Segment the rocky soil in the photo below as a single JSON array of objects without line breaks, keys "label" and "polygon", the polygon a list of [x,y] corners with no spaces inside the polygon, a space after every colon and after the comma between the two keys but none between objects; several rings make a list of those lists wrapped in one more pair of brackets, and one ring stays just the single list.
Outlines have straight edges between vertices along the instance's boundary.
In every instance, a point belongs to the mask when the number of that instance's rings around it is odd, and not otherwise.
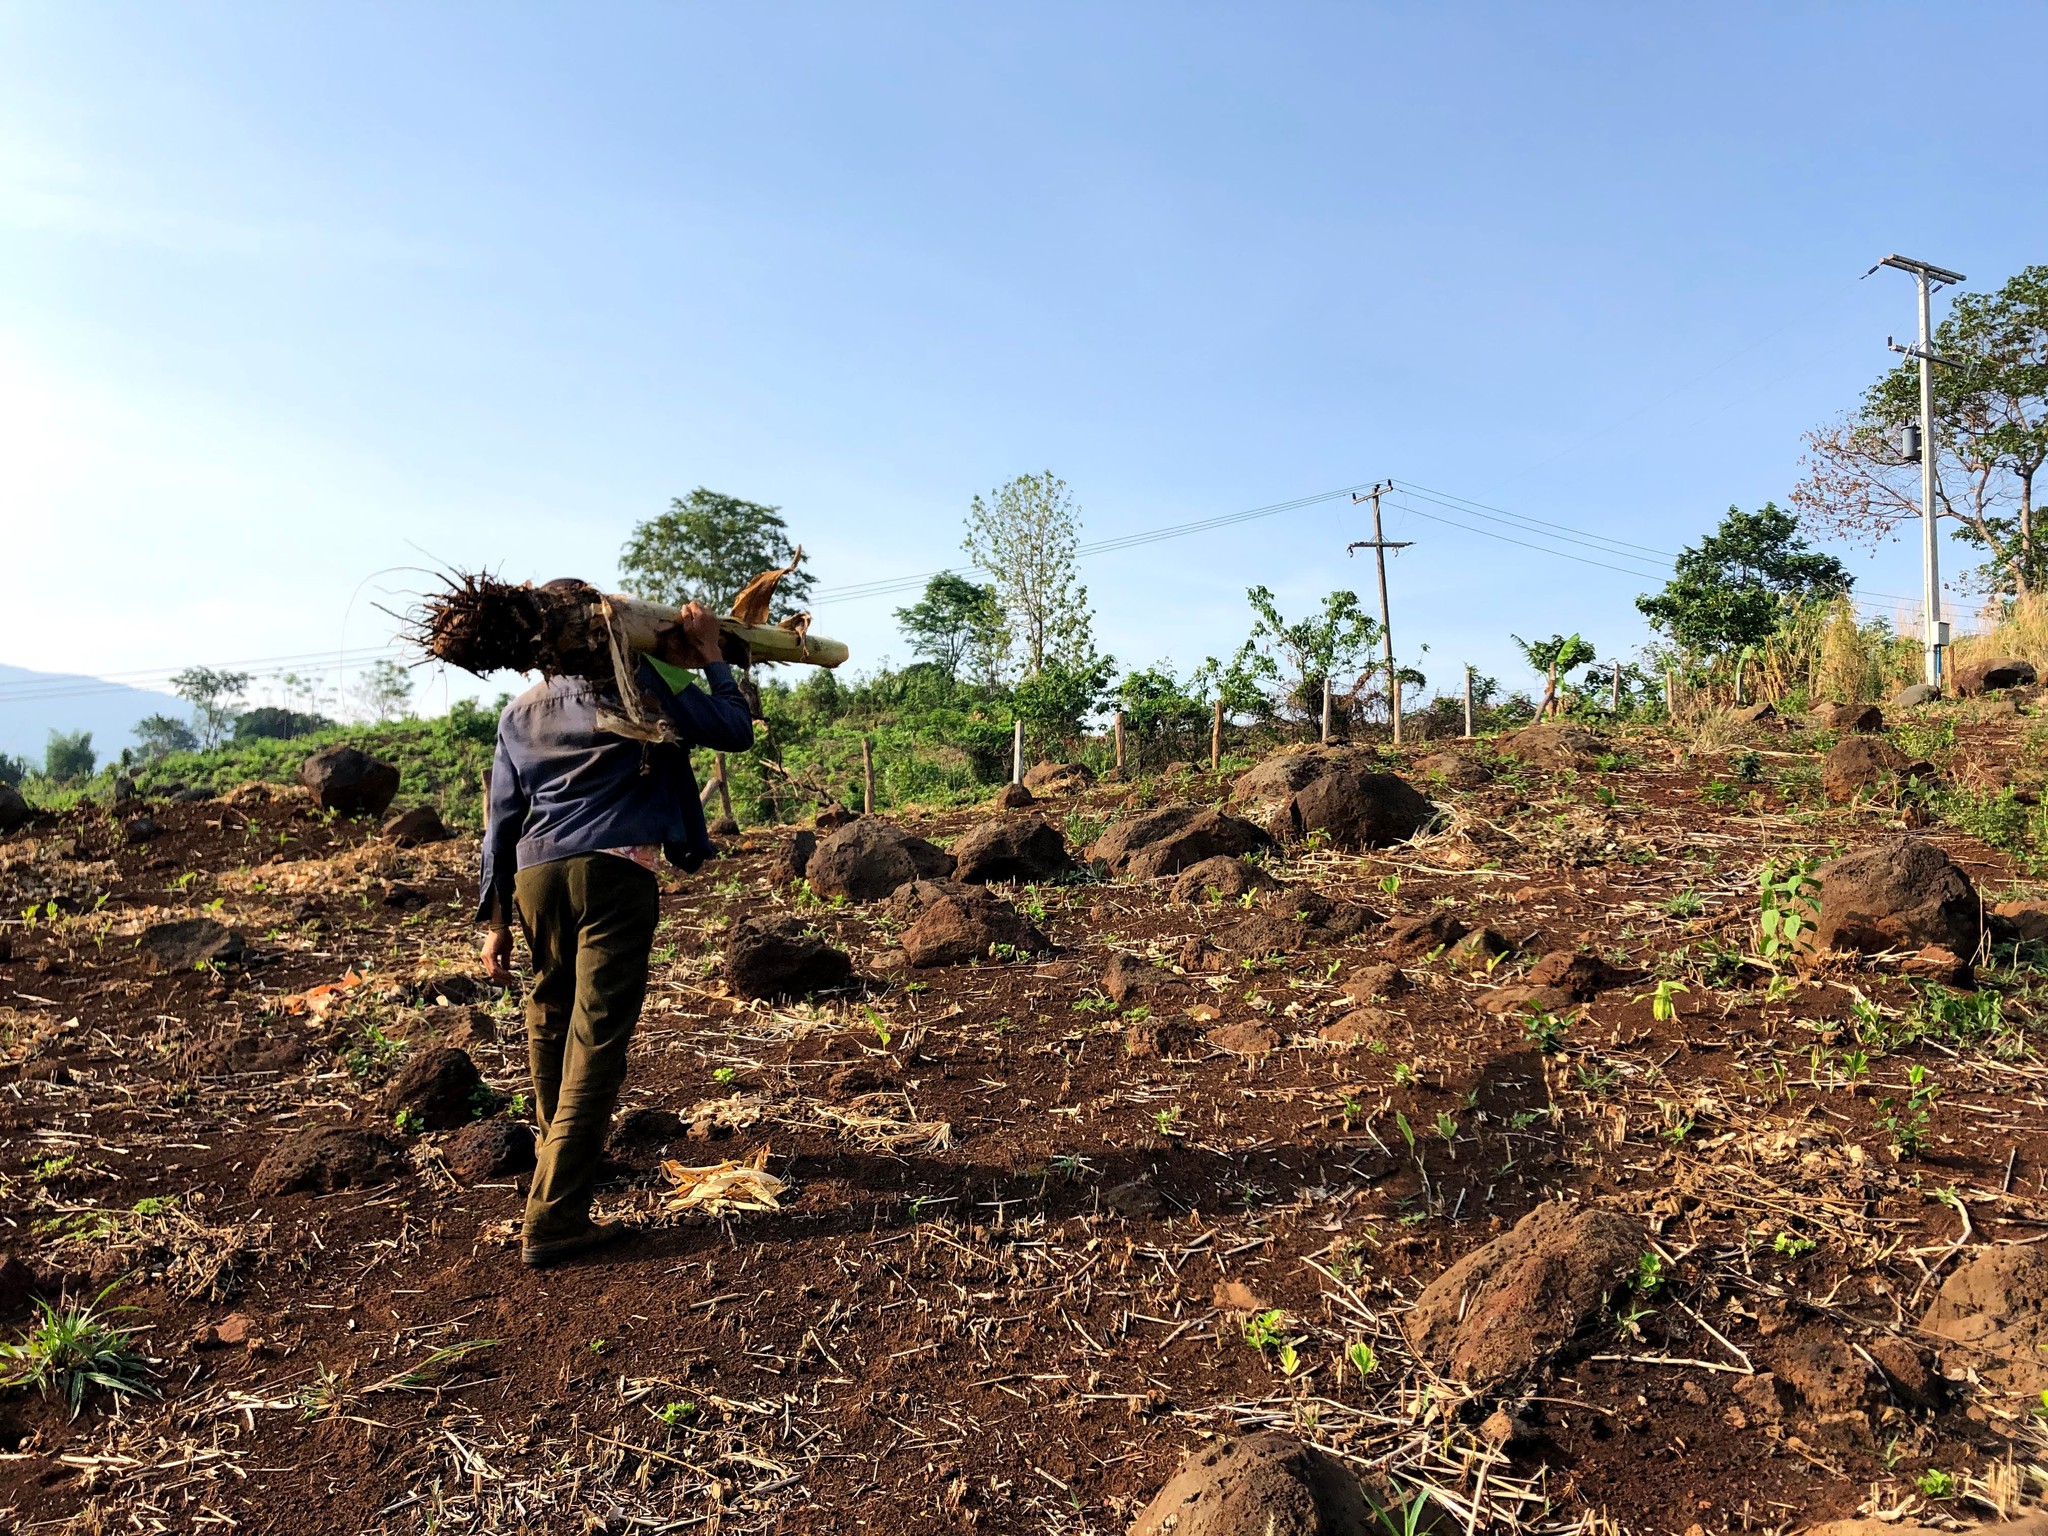
[{"label": "rocky soil", "polygon": [[304,787],[28,818],[0,843],[0,1337],[94,1298],[150,1358],[144,1396],[0,1391],[0,1527],[12,1530],[1161,1532],[1469,1530],[1786,1531],[1852,1518],[1940,1527],[2026,1512],[2048,1488],[2048,1136],[2040,1013],[2048,981],[2048,885],[1927,814],[1927,787],[1989,773],[2024,816],[2042,780],[2031,718],[1998,697],[1882,721],[1755,721],[1724,743],[1537,730],[1502,742],[1294,754],[1243,774],[1104,782],[1048,764],[1010,808],[748,832],[696,876],[674,877],[601,1203],[639,1229],[605,1256],[534,1274],[518,1264],[515,1223],[531,1156],[518,999],[481,982],[473,956],[474,843],[390,811],[374,764],[324,763]]}]

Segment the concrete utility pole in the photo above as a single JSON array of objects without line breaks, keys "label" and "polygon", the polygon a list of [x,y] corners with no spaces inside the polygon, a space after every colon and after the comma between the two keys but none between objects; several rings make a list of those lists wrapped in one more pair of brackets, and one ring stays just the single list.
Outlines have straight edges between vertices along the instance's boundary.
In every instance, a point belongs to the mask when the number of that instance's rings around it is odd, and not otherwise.
[{"label": "concrete utility pole", "polygon": [[1412,546],[1413,541],[1386,541],[1382,531],[1380,497],[1392,487],[1390,483],[1375,484],[1366,495],[1352,494],[1353,505],[1370,501],[1373,509],[1374,537],[1368,541],[1355,541],[1347,546],[1347,556],[1360,548],[1372,548],[1376,555],[1383,638],[1393,743],[1400,745],[1403,738],[1400,683],[1395,670],[1386,575],[1386,550]]},{"label": "concrete utility pole", "polygon": [[1948,625],[1941,620],[1937,533],[1936,487],[1937,429],[1934,417],[1932,367],[1937,363],[1953,367],[1959,364],[1931,352],[1931,294],[1934,288],[1964,282],[1964,275],[1892,253],[1863,275],[1867,277],[1883,266],[1914,274],[1918,287],[1919,346],[1903,347],[1888,338],[1891,350],[1918,359],[1920,366],[1920,434],[1921,508],[1923,524],[1923,637],[1924,681],[1931,686],[1942,686],[1942,653],[1947,643]]}]

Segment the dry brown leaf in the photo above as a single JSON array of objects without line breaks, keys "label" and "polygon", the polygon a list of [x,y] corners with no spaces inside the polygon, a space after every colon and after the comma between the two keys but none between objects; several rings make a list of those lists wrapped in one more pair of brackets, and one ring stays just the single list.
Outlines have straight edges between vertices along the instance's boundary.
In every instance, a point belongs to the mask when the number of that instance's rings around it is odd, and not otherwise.
[{"label": "dry brown leaf", "polygon": [[662,1164],[662,1173],[673,1186],[662,1207],[669,1212],[695,1210],[715,1215],[734,1210],[771,1211],[778,1209],[781,1195],[789,1188],[785,1181],[765,1171],[770,1148],[764,1146],[745,1161],[727,1161],[712,1165],[688,1166],[671,1159]]},{"label": "dry brown leaf", "polygon": [[781,580],[795,571],[803,557],[803,550],[799,545],[791,561],[786,567],[760,573],[735,598],[730,615],[743,624],[754,626],[765,624],[768,619],[773,596]]}]

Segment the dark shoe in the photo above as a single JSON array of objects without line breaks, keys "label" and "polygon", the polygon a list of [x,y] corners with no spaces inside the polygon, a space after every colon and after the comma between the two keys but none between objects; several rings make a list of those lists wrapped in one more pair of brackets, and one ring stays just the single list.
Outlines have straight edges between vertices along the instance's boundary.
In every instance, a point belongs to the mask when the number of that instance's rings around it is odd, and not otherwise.
[{"label": "dark shoe", "polygon": [[522,1263],[530,1268],[545,1268],[571,1257],[594,1249],[624,1236],[629,1229],[619,1222],[592,1222],[584,1232],[537,1244],[523,1244],[521,1252]]}]

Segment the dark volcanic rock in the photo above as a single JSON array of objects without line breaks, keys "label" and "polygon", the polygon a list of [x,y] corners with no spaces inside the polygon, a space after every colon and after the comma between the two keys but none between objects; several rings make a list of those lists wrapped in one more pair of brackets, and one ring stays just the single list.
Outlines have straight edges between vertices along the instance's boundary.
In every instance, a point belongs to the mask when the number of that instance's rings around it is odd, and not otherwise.
[{"label": "dark volcanic rock", "polygon": [[1339,766],[1358,764],[1369,765],[1376,760],[1356,747],[1316,744],[1280,748],[1238,778],[1233,786],[1229,802],[1251,820],[1269,826],[1295,793]]},{"label": "dark volcanic rock", "polygon": [[197,1077],[288,1071],[300,1064],[307,1052],[306,1044],[296,1040],[274,1041],[259,1031],[245,1031],[234,1035],[195,1041],[180,1052],[176,1065],[181,1075]]},{"label": "dark volcanic rock", "polygon": [[1062,834],[1038,815],[984,822],[957,840],[951,850],[954,861],[954,878],[965,883],[1031,882],[1058,879],[1076,868]]},{"label": "dark volcanic rock", "polygon": [[2038,681],[2038,672],[2033,663],[2022,659],[2007,657],[1966,662],[1956,668],[1950,682],[1958,696],[1969,696],[1999,690],[2032,685]]},{"label": "dark volcanic rock", "polygon": [[418,806],[396,815],[384,823],[379,836],[404,848],[450,840],[453,835],[432,806]]},{"label": "dark volcanic rock", "polygon": [[297,1191],[325,1194],[344,1188],[361,1188],[385,1183],[397,1176],[404,1166],[400,1149],[390,1138],[378,1132],[351,1126],[326,1126],[304,1129],[288,1136],[263,1158],[251,1179],[250,1192],[259,1199]]},{"label": "dark volcanic rock", "polygon": [[1606,748],[1602,738],[1580,727],[1556,724],[1533,724],[1501,739],[1497,745],[1500,752],[1532,766],[1558,771],[1579,771],[1593,767]]},{"label": "dark volcanic rock", "polygon": [[805,934],[803,921],[789,916],[761,915],[743,919],[733,927],[726,949],[725,974],[733,989],[745,997],[769,999],[805,996],[846,985],[853,977],[850,957],[822,938]]},{"label": "dark volcanic rock", "polygon": [[798,829],[781,845],[780,856],[773,867],[773,877],[781,882],[787,883],[806,878],[809,861],[818,847],[817,833],[809,829]]},{"label": "dark volcanic rock", "polygon": [[1198,905],[1213,902],[1238,900],[1250,892],[1275,889],[1279,883],[1261,869],[1241,858],[1220,855],[1194,863],[1181,872],[1172,889],[1172,898],[1175,902]]},{"label": "dark volcanic rock", "polygon": [[1102,982],[1104,992],[1117,1007],[1126,1007],[1149,1001],[1169,980],[1168,974],[1139,957],[1124,953],[1118,953],[1111,956],[1105,967]]},{"label": "dark volcanic rock", "polygon": [[1649,1239],[1637,1219],[1611,1210],[1546,1204],[1531,1212],[1506,1233],[1458,1261],[1425,1288],[1402,1325],[1418,1354],[1447,1374],[1482,1389],[1528,1375],[1605,1311],[1610,1295],[1632,1277]]},{"label": "dark volcanic rock", "polygon": [[1923,839],[1899,835],[1821,866],[1817,873],[1821,886],[1820,914],[1809,941],[1815,950],[1845,950],[1872,953],[1892,949],[1919,950],[1938,945],[1965,959],[1975,957],[1981,937],[1980,901],[1967,874],[1939,847]]},{"label": "dark volcanic rock", "polygon": [[901,943],[911,966],[919,968],[967,963],[991,957],[991,952],[1006,950],[1021,956],[1049,954],[1053,945],[1013,906],[980,887],[965,887],[957,894],[949,894],[936,901],[903,933]]},{"label": "dark volcanic rock", "polygon": [[1630,973],[1619,970],[1595,954],[1571,951],[1554,951],[1539,958],[1524,979],[1530,986],[1558,988],[1570,1002],[1589,1002],[1600,992],[1627,983],[1631,978]]},{"label": "dark volcanic rock", "polygon": [[1822,729],[1860,733],[1880,732],[1884,727],[1883,714],[1876,705],[1827,702],[1814,707],[1811,713],[1814,723]]},{"label": "dark volcanic rock", "polygon": [[1933,685],[1921,683],[1910,685],[1896,693],[1891,700],[1892,707],[1896,709],[1918,708],[1934,702],[1941,697],[1941,690]]},{"label": "dark volcanic rock", "polygon": [[1034,804],[1036,799],[1032,791],[1020,783],[1013,781],[1002,786],[993,797],[993,806],[999,810],[1023,809]]},{"label": "dark volcanic rock", "polygon": [[344,813],[380,815],[387,809],[399,789],[399,770],[353,747],[337,744],[320,750],[305,760],[299,771],[299,782],[312,791],[321,808]]},{"label": "dark volcanic rock", "polygon": [[1470,932],[1468,925],[1449,909],[1436,908],[1427,913],[1392,921],[1387,924],[1384,935],[1388,953],[1398,958],[1418,958],[1438,949],[1447,949]]},{"label": "dark volcanic rock", "polygon": [[1085,764],[1040,762],[1028,769],[1023,776],[1023,786],[1037,797],[1077,794],[1095,784],[1095,774]]},{"label": "dark volcanic rock", "polygon": [[1489,768],[1472,756],[1461,752],[1447,750],[1431,754],[1419,760],[1415,769],[1428,780],[1454,790],[1472,790],[1480,788],[1491,782],[1493,775]]},{"label": "dark volcanic rock", "polygon": [[1383,1528],[1374,1521],[1356,1475],[1328,1455],[1279,1432],[1261,1432],[1238,1439],[1191,1449],[1178,1472],[1139,1514],[1128,1536],[1364,1536]]},{"label": "dark volcanic rock", "polygon": [[1331,846],[1348,851],[1389,846],[1412,838],[1430,825],[1437,813],[1435,805],[1397,775],[1374,771],[1361,765],[1344,764],[1322,774],[1291,796],[1283,811],[1285,835],[1299,839],[1318,834]]},{"label": "dark volcanic rock", "polygon": [[440,1130],[465,1125],[476,1118],[480,1109],[487,1108],[492,1097],[472,1059],[461,1049],[446,1045],[429,1047],[413,1053],[379,1098],[382,1110],[393,1117],[408,1115],[418,1122],[413,1128]]},{"label": "dark volcanic rock", "polygon": [[137,942],[153,969],[160,971],[189,970],[204,962],[233,963],[243,958],[246,946],[243,937],[237,932],[209,918],[194,918],[152,925],[143,932]]},{"label": "dark volcanic rock", "polygon": [[443,1146],[442,1155],[451,1173],[462,1183],[469,1184],[515,1176],[534,1168],[536,1161],[536,1138],[533,1126],[496,1117],[470,1124],[457,1131]]},{"label": "dark volcanic rock", "polygon": [[926,840],[876,817],[863,817],[844,826],[821,841],[807,864],[807,877],[815,894],[828,898],[839,896],[858,903],[884,899],[906,881],[941,878],[953,872],[954,858]]},{"label": "dark volcanic rock", "polygon": [[1832,803],[1847,804],[1862,795],[1890,789],[1909,778],[1932,774],[1928,764],[1915,762],[1891,742],[1878,736],[1850,735],[1836,743],[1825,758],[1822,771],[1824,792]]},{"label": "dark volcanic rock", "polygon": [[1206,807],[1179,805],[1151,810],[1113,823],[1088,850],[1088,858],[1113,876],[1144,880],[1179,872],[1199,862],[1221,855],[1238,856],[1271,846],[1271,838],[1250,823]]},{"label": "dark volcanic rock", "polygon": [[27,823],[33,814],[25,799],[14,786],[0,783],[0,833],[10,832]]}]

